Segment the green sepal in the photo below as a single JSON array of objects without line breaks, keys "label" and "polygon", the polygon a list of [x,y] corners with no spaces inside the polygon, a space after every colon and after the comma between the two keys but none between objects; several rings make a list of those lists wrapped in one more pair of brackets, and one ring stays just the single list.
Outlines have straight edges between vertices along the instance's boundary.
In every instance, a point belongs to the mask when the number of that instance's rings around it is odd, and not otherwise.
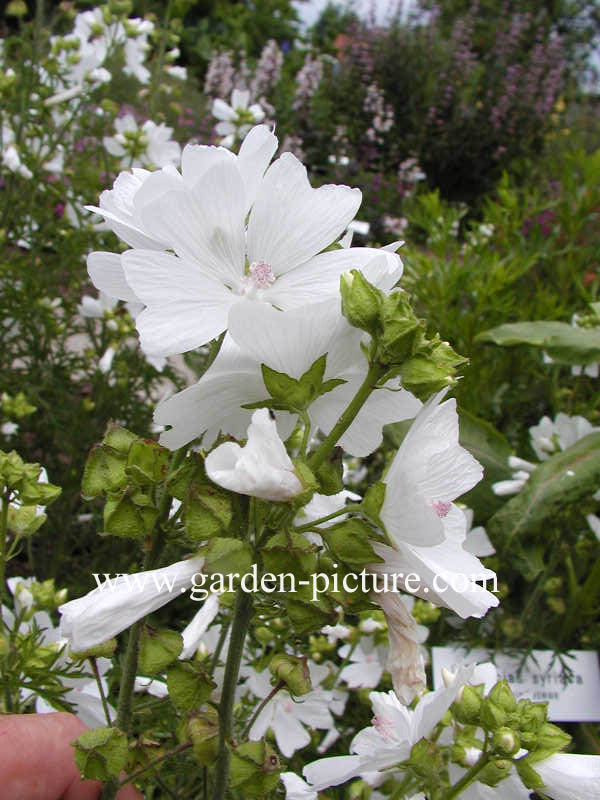
[{"label": "green sepal", "polygon": [[123,455],[127,455],[132,444],[138,438],[135,434],[121,426],[113,423],[109,423],[103,440],[103,444],[114,449]]},{"label": "green sepal", "polygon": [[565,749],[570,743],[572,737],[567,733],[557,726],[548,722],[544,722],[541,726],[537,733],[537,737],[535,751],[541,749],[552,754],[557,753]]},{"label": "green sepal", "polygon": [[317,562],[316,549],[302,534],[284,531],[280,532],[269,538],[262,549],[262,559],[264,572],[276,575],[290,573],[297,577],[305,578],[315,571]]},{"label": "green sepal", "polygon": [[167,686],[170,698],[176,707],[181,711],[188,712],[198,708],[207,701],[216,687],[216,683],[211,678],[199,665],[193,662],[177,662],[166,669],[167,679]]},{"label": "green sepal", "polygon": [[[298,379],[293,378],[284,373],[278,372],[263,364],[261,366],[262,375],[266,388],[275,404],[274,408],[287,409],[297,412],[306,410],[312,402],[322,395],[332,390],[347,381],[340,379],[331,379],[324,382],[323,379],[326,367],[327,353],[316,360],[306,372]],[[245,407],[256,407],[255,403]]]},{"label": "green sepal", "polygon": [[232,789],[240,792],[243,797],[253,800],[261,800],[279,784],[279,776],[283,768],[278,756],[271,746],[264,741],[260,740],[255,742],[249,741],[231,749],[230,776],[230,784]]},{"label": "green sepal", "polygon": [[319,493],[329,496],[339,493],[344,490],[343,475],[343,451],[341,447],[335,447],[328,455],[324,462],[317,468],[316,475],[318,482],[318,489]]},{"label": "green sepal", "polygon": [[35,505],[22,506],[18,507],[13,505],[9,505],[8,510],[7,527],[10,532],[17,537],[33,535],[43,525],[47,518],[46,514],[38,514]]},{"label": "green sepal", "polygon": [[71,650],[70,654],[73,659],[79,660],[83,660],[91,658],[110,658],[113,656],[117,646],[117,642],[116,638],[112,638],[92,648],[90,648],[84,651],[75,651]]},{"label": "green sepal", "polygon": [[157,519],[158,511],[149,497],[138,490],[129,488],[119,494],[108,495],[104,510],[104,529],[105,533],[126,538],[143,538],[150,533]]},{"label": "green sepal", "polygon": [[531,754],[529,754],[522,758],[514,760],[514,764],[521,780],[527,789],[532,790],[543,789],[545,786],[544,782],[539,774],[535,770],[531,764],[536,762],[532,759]]},{"label": "green sepal", "polygon": [[62,492],[62,488],[49,483],[42,483],[35,480],[36,481],[24,480],[22,483],[19,492],[19,498],[23,505],[37,505],[48,506],[58,498]]},{"label": "green sepal", "polygon": [[158,484],[165,478],[168,468],[170,451],[151,439],[136,439],[131,445],[128,453],[125,471],[131,482],[139,486],[146,486]]},{"label": "green sepal", "polygon": [[385,499],[386,485],[383,481],[377,481],[368,488],[361,503],[361,513],[370,521],[382,530],[386,530],[380,518],[381,511]]},{"label": "green sepal", "polygon": [[138,667],[143,675],[153,675],[161,672],[174,661],[178,658],[183,648],[183,639],[179,633],[166,629],[154,629],[147,626],[143,629],[140,639]]},{"label": "green sepal", "polygon": [[330,550],[336,558],[358,571],[369,564],[380,563],[384,561],[374,551],[369,540],[374,534],[373,530],[368,524],[357,518],[351,518],[322,529],[322,536]]},{"label": "green sepal", "polygon": [[195,481],[187,487],[184,503],[184,527],[187,541],[195,545],[205,541],[210,538],[226,532],[231,522],[233,514],[231,494],[212,483]]},{"label": "green sepal", "polygon": [[326,625],[333,625],[337,621],[338,615],[335,609],[335,602],[325,594],[318,595],[316,600],[313,599],[311,586],[303,586],[297,583],[296,592],[285,594],[284,601],[291,624],[298,635],[302,635],[319,629]]},{"label": "green sepal", "polygon": [[126,455],[109,446],[101,444],[96,444],[91,449],[85,465],[82,481],[82,495],[84,499],[88,500],[104,494],[118,491],[127,485],[127,476],[125,472],[127,461]]},{"label": "green sepal", "polygon": [[426,779],[438,778],[443,767],[443,757],[440,749],[436,744],[425,739],[421,739],[412,748],[407,764],[414,773],[420,777]]},{"label": "green sepal", "polygon": [[477,775],[477,780],[485,785],[493,787],[497,786],[503,780],[508,777],[511,771],[513,762],[508,759],[492,759]]},{"label": "green sepal", "polygon": [[507,712],[495,703],[488,697],[484,698],[482,703],[480,720],[483,728],[490,731],[493,731],[505,725],[507,718]]},{"label": "green sepal", "polygon": [[237,573],[243,575],[249,571],[252,565],[252,554],[247,544],[238,539],[217,537],[212,539],[198,551],[198,555],[204,556],[205,560],[202,572],[208,575],[214,574],[225,575]]},{"label": "green sepal", "polygon": [[491,690],[488,696],[489,700],[491,701],[508,713],[514,712],[517,708],[517,702],[511,689],[510,686],[506,680],[502,680],[497,682]]},{"label": "green sepal", "polygon": [[199,766],[208,766],[214,763],[218,754],[219,742],[219,721],[218,712],[210,706],[201,712],[188,716],[183,725],[183,734],[186,741],[191,741],[193,754]]},{"label": "green sepal", "polygon": [[75,749],[74,756],[76,764],[82,776],[88,779],[101,781],[105,782],[111,778],[118,777],[126,765],[128,756],[128,742],[126,734],[122,731],[115,727],[104,727],[86,731],[72,742]]},{"label": "green sepal", "polygon": [[366,331],[374,337],[378,334],[381,327],[380,314],[385,295],[367,280],[359,270],[353,269],[341,275],[340,280],[341,305],[342,313],[352,326]]},{"label": "green sepal", "polygon": [[431,395],[456,382],[453,376],[449,374],[447,369],[438,366],[427,358],[423,356],[415,356],[402,364],[399,371],[403,388],[411,392],[423,401],[427,400]]}]

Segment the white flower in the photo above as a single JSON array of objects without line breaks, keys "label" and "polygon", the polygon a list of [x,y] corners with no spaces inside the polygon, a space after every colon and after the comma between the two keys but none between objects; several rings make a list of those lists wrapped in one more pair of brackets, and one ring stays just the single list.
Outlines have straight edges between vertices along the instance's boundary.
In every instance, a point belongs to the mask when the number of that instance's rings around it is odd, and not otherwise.
[{"label": "white flower", "polygon": [[219,121],[215,129],[217,134],[225,138],[221,143],[225,146],[232,146],[236,138],[242,138],[250,129],[251,125],[262,122],[265,117],[265,113],[259,104],[249,105],[250,97],[250,91],[234,89],[231,96],[231,104],[227,104],[223,99],[214,99],[212,107],[212,113]]},{"label": "white flower", "polygon": [[530,428],[531,445],[540,461],[546,460],[553,454],[559,450],[566,450],[588,434],[596,432],[600,429],[595,427],[586,419],[580,416],[570,416],[561,412],[556,415],[554,422],[548,417],[544,416],[537,425]]},{"label": "white flower", "polygon": [[[542,761],[536,762],[533,767],[545,784],[542,794],[554,800],[600,800],[600,756],[557,753]],[[463,792],[460,796],[466,800],[528,800],[531,793],[523,784],[514,770],[510,775],[495,788],[476,782]],[[464,771],[454,767],[451,772],[454,781],[463,776]],[[524,755],[526,751],[522,750],[517,755]]]},{"label": "white flower", "polygon": [[494,493],[498,496],[505,496],[518,493],[523,487],[538,465],[520,458],[511,455],[508,459],[508,466],[512,469],[516,470],[512,475],[511,479],[495,482],[491,487]]},{"label": "white flower", "polygon": [[473,667],[466,668],[462,667],[454,678],[451,685],[426,694],[419,702],[414,710],[407,709],[398,699],[392,690],[388,693],[372,692],[370,696],[374,714],[373,726],[360,731],[353,739],[350,749],[354,755],[321,759],[306,766],[303,771],[303,775],[316,791],[342,783],[363,773],[380,771],[390,768],[407,759],[414,744],[429,736],[455,699],[460,687],[471,680],[474,671]]},{"label": "white flower", "polygon": [[373,637],[367,636],[361,638],[357,646],[353,648],[350,644],[343,645],[338,651],[340,656],[345,660],[348,656],[349,664],[340,672],[340,678],[351,688],[375,688],[379,683],[386,668],[389,652],[389,648],[385,645],[375,645]]},{"label": "white flower", "polygon": [[[311,187],[304,166],[292,155],[286,152],[263,173],[277,140],[266,140],[266,129],[254,128],[245,139],[238,157],[221,148],[184,149],[182,178],[163,173],[146,180],[134,197],[143,228],[172,249],[176,255],[133,249],[120,256],[127,282],[147,308],[135,321],[145,350],[164,355],[180,353],[203,345],[226,329],[231,308],[259,300],[285,311],[339,295],[339,275],[353,267],[359,268],[380,251],[366,248],[323,251],[341,235],[360,206],[361,191],[344,186]],[[386,252],[386,264],[394,264],[394,283],[402,274],[399,256]]]},{"label": "white flower", "polygon": [[62,605],[58,609],[61,614],[60,634],[70,640],[70,648],[75,652],[85,651],[102,643],[115,636],[143,617],[160,608],[178,596],[190,586],[194,576],[202,570],[204,558],[196,556],[159,569],[129,575],[122,574],[102,584],[84,596]]},{"label": "white flower", "polygon": [[[154,417],[156,424],[174,426],[160,437],[161,444],[174,449],[204,434],[203,444],[209,447],[221,430],[239,439],[243,437],[251,412],[241,406],[265,400],[268,396],[260,368],[261,364],[298,379],[323,355],[327,354],[324,380],[340,379],[345,382],[321,396],[309,406],[308,413],[312,425],[327,434],[356,393],[368,371],[367,362],[360,348],[361,331],[349,325],[341,315],[337,303],[325,302],[282,313],[264,304],[248,303],[235,305],[230,313],[228,334],[215,361],[197,384],[177,394],[158,406]],[[369,455],[381,442],[383,425],[414,415],[420,406],[419,401],[406,391],[374,391],[338,443],[347,451],[356,456]],[[284,440],[291,432],[295,419],[281,411],[278,415],[279,432]],[[400,389],[399,381],[395,380],[388,383],[388,388]]]},{"label": "white flower", "polygon": [[396,587],[453,610],[461,616],[481,616],[492,606],[498,605],[498,599],[474,581],[496,577],[494,572],[483,567],[480,561],[463,547],[466,537],[467,520],[463,512],[452,501],[470,489],[481,479],[483,471],[479,463],[458,443],[458,418],[454,399],[440,403],[444,395],[443,391],[430,399],[418,414],[385,476],[386,492],[380,515],[393,548],[373,542],[373,549],[385,562],[370,566],[371,571],[386,574],[396,581]]},{"label": "white flower", "polygon": [[187,70],[184,66],[172,65],[165,68],[167,73],[173,78],[183,81],[187,80]]},{"label": "white flower", "polygon": [[0,431],[2,435],[8,438],[12,436],[18,431],[19,425],[16,423],[9,421],[0,424]]},{"label": "white flower", "polygon": [[247,443],[243,447],[233,442],[225,442],[207,455],[205,462],[206,473],[212,481],[231,491],[273,501],[287,501],[301,493],[304,487],[294,471],[294,466],[277,432],[275,421],[270,417],[268,409],[257,409],[252,416],[252,420],[247,432]]},{"label": "white flower", "polygon": [[458,416],[456,412],[456,401],[452,399],[441,402],[446,389],[430,399],[420,412],[411,426],[384,478],[387,488],[381,518],[394,545],[412,544],[422,546],[440,544],[446,539],[444,521],[454,506],[452,501],[472,488],[483,476],[482,466],[459,444]]},{"label": "white flower", "polygon": [[[272,729],[279,749],[285,757],[291,757],[295,751],[304,747],[311,742],[310,736],[304,726],[314,729],[327,730],[334,729],[335,725],[330,708],[341,714],[344,706],[339,704],[339,694],[319,688],[318,683],[330,673],[326,667],[309,662],[309,667],[313,689],[300,697],[292,698],[288,691],[284,689],[278,691],[262,710],[249,732],[249,740],[254,741],[261,739],[266,733],[268,729]],[[270,682],[270,675],[267,671],[259,673],[250,670],[246,685],[254,695],[262,699],[266,698],[273,688]]]},{"label": "white flower", "polygon": [[119,158],[129,166],[138,168],[151,166],[158,167],[175,166],[180,162],[181,150],[179,144],[171,139],[173,129],[166,126],[162,123],[158,125],[149,119],[140,128],[132,114],[128,114],[115,120],[116,135],[112,137],[104,137],[103,142],[106,149],[111,155]]}]

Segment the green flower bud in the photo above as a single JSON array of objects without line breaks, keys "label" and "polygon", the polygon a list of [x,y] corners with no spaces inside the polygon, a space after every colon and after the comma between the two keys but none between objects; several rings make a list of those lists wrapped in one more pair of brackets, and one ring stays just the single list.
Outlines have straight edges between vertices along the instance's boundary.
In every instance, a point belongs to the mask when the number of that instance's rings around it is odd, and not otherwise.
[{"label": "green flower bud", "polygon": [[485,697],[482,702],[481,713],[480,717],[482,726],[487,730],[493,731],[505,725],[507,714],[504,710],[490,699],[490,697]]},{"label": "green flower bud", "polygon": [[519,700],[517,707],[517,712],[519,719],[519,731],[535,734],[547,720],[547,703],[534,703],[528,699]]},{"label": "green flower bud", "polygon": [[494,750],[502,756],[511,756],[518,752],[520,748],[520,741],[518,735],[508,727],[502,727],[495,731],[492,742]]},{"label": "green flower bud", "polygon": [[301,696],[311,691],[312,687],[311,680],[306,657],[300,658],[291,655],[283,654],[276,654],[271,660],[269,664],[269,669],[274,678],[278,681],[283,681],[291,693],[296,696]]},{"label": "green flower bud", "polygon": [[93,780],[105,781],[118,776],[126,764],[128,755],[128,742],[125,733],[114,727],[104,727],[86,731],[73,742],[75,762],[83,777]]},{"label": "green flower bud", "polygon": [[261,800],[272,790],[277,786],[282,766],[275,751],[265,741],[246,742],[232,749],[230,767],[230,784],[232,789],[239,791],[242,797],[252,800]]},{"label": "green flower bud", "polygon": [[167,668],[167,686],[170,697],[176,707],[182,711],[189,712],[202,706],[208,699],[217,685],[202,669],[197,663],[178,662]]},{"label": "green flower bud", "polygon": [[195,758],[200,766],[207,766],[214,763],[218,753],[219,739],[219,723],[218,712],[214,709],[209,707],[200,713],[191,715],[187,720],[184,727],[186,738],[192,742],[192,750]]},{"label": "green flower bud", "polygon": [[498,706],[507,712],[514,712],[517,708],[517,702],[507,680],[501,680],[495,685],[487,697]]},{"label": "green flower bud", "polygon": [[457,721],[463,724],[474,724],[478,721],[482,703],[482,699],[480,693],[473,686],[465,685],[462,691],[462,695],[459,701],[454,703],[452,707],[452,711],[454,716]]},{"label": "green flower bud", "polygon": [[146,675],[153,675],[162,671],[180,656],[183,646],[183,640],[180,634],[174,631],[164,629],[158,630],[147,627],[142,631],[140,639],[139,662],[139,670]]},{"label": "green flower bud", "polygon": [[383,300],[383,293],[367,281],[360,271],[354,269],[343,274],[340,280],[340,288],[342,299],[342,313],[348,320],[351,325],[369,332],[372,336],[376,336],[380,329],[380,311]]},{"label": "green flower bud", "polygon": [[117,641],[114,637],[96,646],[84,651],[70,651],[71,656],[75,659],[82,660],[90,658],[112,658],[117,646]]}]

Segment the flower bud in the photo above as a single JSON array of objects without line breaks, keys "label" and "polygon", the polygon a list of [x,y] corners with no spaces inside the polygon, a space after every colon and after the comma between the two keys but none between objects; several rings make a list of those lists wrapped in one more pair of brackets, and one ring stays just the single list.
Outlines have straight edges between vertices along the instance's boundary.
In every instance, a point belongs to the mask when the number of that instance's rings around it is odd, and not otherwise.
[{"label": "flower bud", "polygon": [[218,753],[219,737],[219,725],[218,712],[209,706],[207,709],[188,718],[183,729],[184,738],[191,740],[193,754],[200,766],[207,766],[214,763]]},{"label": "flower bud", "polygon": [[488,695],[489,699],[506,712],[512,712],[516,710],[517,706],[517,702],[511,689],[507,681],[503,680],[496,683],[496,684]]},{"label": "flower bud", "polygon": [[488,697],[487,697],[482,700],[481,717],[481,724],[485,729],[493,731],[505,725],[507,715],[505,711]]},{"label": "flower bud", "polygon": [[360,271],[354,269],[343,274],[340,280],[340,289],[342,297],[342,312],[352,326],[362,329],[375,336],[380,329],[380,310],[382,302],[382,293],[366,280]]},{"label": "flower bud", "polygon": [[274,678],[285,683],[291,694],[298,696],[304,695],[311,691],[312,686],[306,657],[302,658],[285,654],[277,654],[270,660],[269,669]]},{"label": "flower bud", "polygon": [[506,756],[513,756],[520,748],[520,743],[518,735],[508,727],[502,727],[495,731],[493,738],[493,746],[495,751],[501,755]]},{"label": "flower bud", "polygon": [[482,700],[479,692],[472,686],[466,685],[463,687],[461,699],[453,705],[452,709],[455,719],[462,724],[474,724],[478,721],[481,708]]}]

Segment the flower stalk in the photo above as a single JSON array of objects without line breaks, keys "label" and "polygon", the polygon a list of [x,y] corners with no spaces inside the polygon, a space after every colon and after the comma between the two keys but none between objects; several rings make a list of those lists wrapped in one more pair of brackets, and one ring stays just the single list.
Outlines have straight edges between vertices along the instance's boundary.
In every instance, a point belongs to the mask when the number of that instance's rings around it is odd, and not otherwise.
[{"label": "flower stalk", "polygon": [[237,593],[233,617],[230,642],[224,677],[222,694],[219,709],[220,722],[219,735],[219,744],[213,800],[225,800],[228,785],[230,756],[229,743],[232,734],[233,712],[235,695],[246,634],[253,612],[252,595],[239,588]]}]

